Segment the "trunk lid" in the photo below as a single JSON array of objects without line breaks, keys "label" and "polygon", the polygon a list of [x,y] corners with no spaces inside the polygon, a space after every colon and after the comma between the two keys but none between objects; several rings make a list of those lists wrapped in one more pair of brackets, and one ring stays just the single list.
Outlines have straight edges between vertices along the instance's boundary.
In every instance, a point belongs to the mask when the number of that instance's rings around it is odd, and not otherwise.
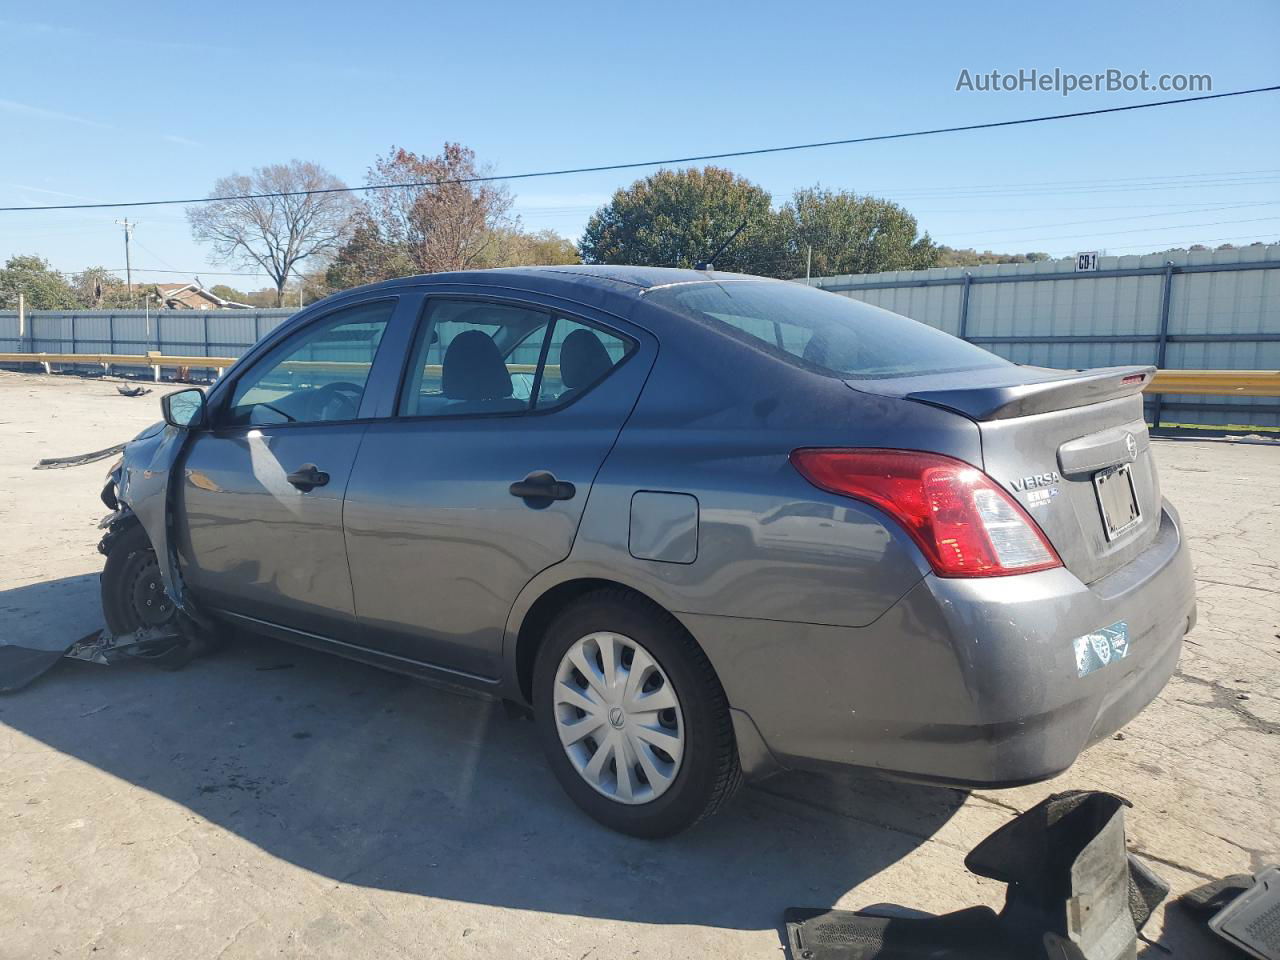
[{"label": "trunk lid", "polygon": [[976,422],[982,439],[983,469],[1024,507],[1056,548],[1065,566],[1085,583],[1091,583],[1129,562],[1152,542],[1159,529],[1161,494],[1143,413],[1141,391],[1155,371],[1153,367],[1112,367],[1077,372],[1015,366],[939,376],[847,381],[854,389],[904,398],[954,411]]}]

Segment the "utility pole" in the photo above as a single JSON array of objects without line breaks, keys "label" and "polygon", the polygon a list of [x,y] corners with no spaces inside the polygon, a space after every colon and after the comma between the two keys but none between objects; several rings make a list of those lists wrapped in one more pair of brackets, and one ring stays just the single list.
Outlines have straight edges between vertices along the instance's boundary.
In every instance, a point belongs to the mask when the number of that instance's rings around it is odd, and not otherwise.
[{"label": "utility pole", "polygon": [[807,245],[806,272],[806,284],[810,282],[812,254],[812,245]]},{"label": "utility pole", "polygon": [[128,296],[131,303],[133,292],[131,274],[130,245],[131,235],[137,224],[129,222],[128,218],[121,220],[116,220],[115,223],[123,226],[124,230],[125,251],[127,286]]}]

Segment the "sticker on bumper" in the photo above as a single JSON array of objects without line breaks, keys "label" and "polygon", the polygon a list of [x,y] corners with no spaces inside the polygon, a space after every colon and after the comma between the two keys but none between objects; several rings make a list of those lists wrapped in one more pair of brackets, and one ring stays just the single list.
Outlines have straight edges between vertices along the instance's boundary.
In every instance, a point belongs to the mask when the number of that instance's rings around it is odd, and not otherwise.
[{"label": "sticker on bumper", "polygon": [[1121,621],[1074,639],[1073,641],[1078,677],[1083,677],[1114,662],[1125,658],[1129,651],[1127,622]]}]

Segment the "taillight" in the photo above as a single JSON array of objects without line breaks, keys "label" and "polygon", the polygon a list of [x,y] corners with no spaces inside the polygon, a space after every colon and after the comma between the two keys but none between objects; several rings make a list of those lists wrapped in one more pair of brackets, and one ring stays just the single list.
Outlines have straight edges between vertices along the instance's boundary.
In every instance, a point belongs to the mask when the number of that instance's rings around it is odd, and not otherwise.
[{"label": "taillight", "polygon": [[998,576],[1031,572],[1060,566],[1062,562],[1037,525],[1015,501],[981,470],[961,461],[933,453],[879,449],[806,448],[793,451],[789,459],[798,471],[816,487],[871,503],[896,519],[914,539],[938,575],[950,577]]}]

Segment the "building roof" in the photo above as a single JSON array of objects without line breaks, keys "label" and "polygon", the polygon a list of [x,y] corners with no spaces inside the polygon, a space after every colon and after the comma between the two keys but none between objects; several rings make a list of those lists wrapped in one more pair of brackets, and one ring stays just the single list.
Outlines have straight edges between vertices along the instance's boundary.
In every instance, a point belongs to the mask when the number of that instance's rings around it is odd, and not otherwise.
[{"label": "building roof", "polygon": [[150,285],[155,289],[166,305],[179,308],[206,309],[252,309],[251,305],[221,298],[204,287],[197,281],[185,283],[157,283]]}]

